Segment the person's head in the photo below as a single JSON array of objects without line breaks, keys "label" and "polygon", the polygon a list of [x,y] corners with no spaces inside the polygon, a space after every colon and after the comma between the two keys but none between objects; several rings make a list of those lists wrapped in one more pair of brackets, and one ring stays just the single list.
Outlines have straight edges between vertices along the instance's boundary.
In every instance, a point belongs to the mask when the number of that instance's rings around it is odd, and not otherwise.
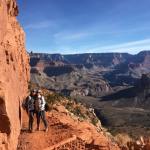
[{"label": "person's head", "polygon": [[42,93],[42,91],[41,90],[37,90],[37,95],[41,95]]},{"label": "person's head", "polygon": [[34,88],[31,92],[31,96],[35,96],[36,94],[36,90]]}]

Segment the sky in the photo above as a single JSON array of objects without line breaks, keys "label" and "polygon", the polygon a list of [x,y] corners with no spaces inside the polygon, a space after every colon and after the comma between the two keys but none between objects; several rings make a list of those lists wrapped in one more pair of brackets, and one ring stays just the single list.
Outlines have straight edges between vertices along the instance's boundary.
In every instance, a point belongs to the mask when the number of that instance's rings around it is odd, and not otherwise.
[{"label": "sky", "polygon": [[26,35],[26,47],[27,51],[47,53],[75,54],[78,53],[93,53],[116,52],[127,52],[133,54],[135,54],[143,50],[150,50],[150,0],[18,0],[19,10],[19,14],[18,19],[25,31]]}]

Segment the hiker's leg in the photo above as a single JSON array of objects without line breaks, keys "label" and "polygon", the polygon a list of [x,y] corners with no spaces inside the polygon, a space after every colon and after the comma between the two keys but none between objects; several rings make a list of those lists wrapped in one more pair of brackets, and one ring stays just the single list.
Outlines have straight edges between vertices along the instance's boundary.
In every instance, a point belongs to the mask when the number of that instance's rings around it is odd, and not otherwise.
[{"label": "hiker's leg", "polygon": [[35,112],[31,111],[29,113],[29,130],[32,130],[33,128],[33,123],[34,117],[34,113]]},{"label": "hiker's leg", "polygon": [[39,131],[40,122],[41,112],[39,111],[36,112],[37,122],[37,128]]},{"label": "hiker's leg", "polygon": [[28,124],[28,129],[31,130],[31,120],[30,111],[28,114],[29,119]]},{"label": "hiker's leg", "polygon": [[45,128],[47,128],[48,127],[45,114],[45,111],[41,111],[41,118],[44,124]]},{"label": "hiker's leg", "polygon": [[33,129],[34,116],[35,112],[33,110],[32,113],[31,125],[32,131]]}]

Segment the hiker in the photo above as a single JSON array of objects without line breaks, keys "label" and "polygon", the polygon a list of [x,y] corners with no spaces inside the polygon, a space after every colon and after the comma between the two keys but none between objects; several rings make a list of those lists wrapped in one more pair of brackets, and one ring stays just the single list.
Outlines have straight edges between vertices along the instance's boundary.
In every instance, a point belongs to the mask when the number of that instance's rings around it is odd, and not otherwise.
[{"label": "hiker", "polygon": [[48,127],[45,114],[45,108],[46,102],[44,98],[44,96],[42,96],[42,92],[43,91],[39,90],[38,89],[35,101],[35,111],[37,119],[37,129],[39,132],[40,128],[40,120],[42,119],[43,122],[45,127],[45,132],[49,131],[48,130]]},{"label": "hiker", "polygon": [[30,95],[29,95],[27,100],[26,103],[28,113],[29,117],[29,122],[28,127],[29,125],[29,131],[32,132],[33,132],[33,124],[34,118],[35,108],[34,107],[36,95],[36,90],[34,90],[36,89],[32,90]]}]

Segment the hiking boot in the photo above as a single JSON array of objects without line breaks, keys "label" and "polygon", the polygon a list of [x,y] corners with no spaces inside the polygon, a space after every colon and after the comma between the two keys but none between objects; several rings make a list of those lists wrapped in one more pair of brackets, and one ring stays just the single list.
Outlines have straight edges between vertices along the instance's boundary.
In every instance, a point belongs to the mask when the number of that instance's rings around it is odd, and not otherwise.
[{"label": "hiking boot", "polygon": [[40,127],[37,127],[37,131],[40,131]]},{"label": "hiking boot", "polygon": [[48,132],[48,128],[49,127],[45,128],[45,132]]},{"label": "hiking boot", "polygon": [[29,129],[29,132],[32,133],[33,133],[33,129]]}]

